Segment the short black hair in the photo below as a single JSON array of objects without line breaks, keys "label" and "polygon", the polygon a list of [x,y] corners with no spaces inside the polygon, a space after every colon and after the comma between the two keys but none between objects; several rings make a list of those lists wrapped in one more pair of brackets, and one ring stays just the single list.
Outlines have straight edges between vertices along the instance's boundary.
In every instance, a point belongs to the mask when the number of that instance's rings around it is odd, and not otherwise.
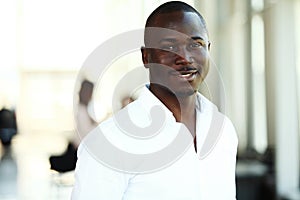
[{"label": "short black hair", "polygon": [[194,8],[188,4],[184,2],[178,1],[169,1],[171,2],[167,2],[161,5],[152,12],[147,19],[145,27],[151,27],[151,25],[153,22],[153,21],[157,15],[162,14],[174,12],[179,11],[186,12],[190,12],[194,13],[198,15],[203,26],[207,31],[206,24],[206,23],[202,15]]}]

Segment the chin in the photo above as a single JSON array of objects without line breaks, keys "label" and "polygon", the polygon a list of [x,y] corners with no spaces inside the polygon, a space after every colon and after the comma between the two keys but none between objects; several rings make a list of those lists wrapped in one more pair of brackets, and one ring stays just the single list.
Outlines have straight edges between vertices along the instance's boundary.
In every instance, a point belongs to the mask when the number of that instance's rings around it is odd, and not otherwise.
[{"label": "chin", "polygon": [[176,91],[175,94],[177,97],[188,97],[193,95],[198,91],[196,90],[184,90],[180,91]]}]

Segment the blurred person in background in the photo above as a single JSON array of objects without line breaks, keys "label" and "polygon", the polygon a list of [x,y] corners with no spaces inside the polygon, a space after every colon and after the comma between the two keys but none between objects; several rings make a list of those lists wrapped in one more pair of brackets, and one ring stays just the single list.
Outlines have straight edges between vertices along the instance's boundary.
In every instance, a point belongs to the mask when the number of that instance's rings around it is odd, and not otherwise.
[{"label": "blurred person in background", "polygon": [[79,100],[78,109],[76,114],[77,122],[77,132],[73,136],[73,137],[69,142],[67,148],[62,155],[54,155],[50,157],[51,169],[55,170],[59,172],[65,172],[70,171],[75,169],[77,158],[76,154],[78,146],[80,142],[90,131],[94,129],[97,125],[96,121],[92,118],[88,111],[88,107],[92,97],[94,85],[93,83],[87,80],[81,82],[81,87],[79,93]]}]

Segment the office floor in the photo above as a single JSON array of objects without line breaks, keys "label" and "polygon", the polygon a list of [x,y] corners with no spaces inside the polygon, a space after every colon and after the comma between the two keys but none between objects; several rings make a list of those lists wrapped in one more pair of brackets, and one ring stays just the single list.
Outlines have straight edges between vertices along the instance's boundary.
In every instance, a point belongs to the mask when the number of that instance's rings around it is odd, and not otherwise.
[{"label": "office floor", "polygon": [[74,172],[64,173],[66,174],[60,174],[50,169],[50,167],[48,159],[51,154],[60,154],[64,149],[67,142],[60,137],[54,136],[50,134],[33,134],[29,135],[18,135],[13,139],[12,143],[9,147],[5,147],[0,144],[0,200],[51,200],[70,199],[72,188],[74,181]]}]

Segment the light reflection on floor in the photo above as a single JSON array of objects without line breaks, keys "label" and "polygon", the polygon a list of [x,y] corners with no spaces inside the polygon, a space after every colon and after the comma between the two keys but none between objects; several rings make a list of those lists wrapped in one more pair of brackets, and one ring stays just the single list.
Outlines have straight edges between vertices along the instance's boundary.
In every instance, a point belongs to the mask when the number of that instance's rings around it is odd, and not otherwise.
[{"label": "light reflection on floor", "polygon": [[14,139],[10,147],[6,148],[0,145],[0,153],[1,157],[0,162],[0,200],[51,200],[70,199],[70,196],[74,179],[74,172],[71,172],[63,174],[58,174],[57,172],[50,170],[50,167],[48,159],[51,154],[58,154],[64,150],[66,143],[66,141],[59,137],[55,137],[48,134],[40,135],[17,135]]}]

